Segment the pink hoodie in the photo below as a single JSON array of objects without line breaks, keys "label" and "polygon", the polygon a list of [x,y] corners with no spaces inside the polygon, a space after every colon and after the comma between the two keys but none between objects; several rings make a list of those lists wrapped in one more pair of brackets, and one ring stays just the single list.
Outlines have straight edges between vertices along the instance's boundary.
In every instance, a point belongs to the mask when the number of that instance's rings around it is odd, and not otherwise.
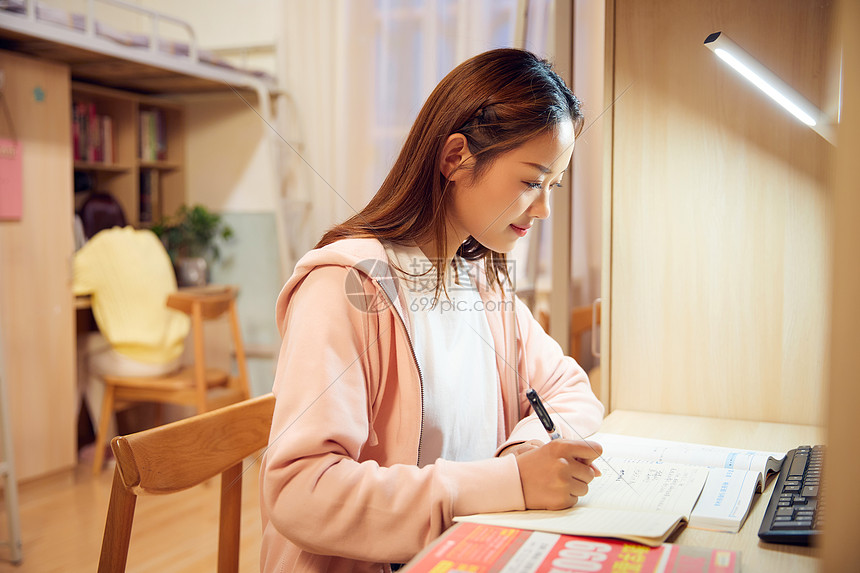
[{"label": "pink hoodie", "polygon": [[[423,412],[423,382],[410,342],[408,317],[389,270],[383,245],[375,239],[346,239],[309,252],[299,262],[277,301],[277,323],[283,339],[273,389],[277,399],[269,443],[260,475],[263,528],[261,572],[388,572],[388,563],[406,562],[451,525],[454,515],[525,509],[515,456],[501,456],[473,462],[438,461],[418,468]],[[498,448],[531,439],[549,439],[538,419],[530,413],[525,393],[532,386],[566,421],[556,424],[566,438],[578,439],[594,433],[601,423],[604,409],[592,392],[584,371],[541,329],[524,304],[485,287],[479,288],[492,334],[500,380]],[[483,286],[482,269],[474,264],[474,278]]]}]

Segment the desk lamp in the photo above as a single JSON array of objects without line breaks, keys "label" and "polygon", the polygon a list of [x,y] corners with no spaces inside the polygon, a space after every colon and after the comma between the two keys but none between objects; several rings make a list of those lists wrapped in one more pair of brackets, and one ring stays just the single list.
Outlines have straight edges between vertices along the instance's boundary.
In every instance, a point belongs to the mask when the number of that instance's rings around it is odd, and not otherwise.
[{"label": "desk lamp", "polygon": [[802,122],[810,127],[830,143],[835,145],[835,134],[829,117],[740,47],[722,32],[714,32],[705,39],[704,45],[711,50],[721,59]]}]

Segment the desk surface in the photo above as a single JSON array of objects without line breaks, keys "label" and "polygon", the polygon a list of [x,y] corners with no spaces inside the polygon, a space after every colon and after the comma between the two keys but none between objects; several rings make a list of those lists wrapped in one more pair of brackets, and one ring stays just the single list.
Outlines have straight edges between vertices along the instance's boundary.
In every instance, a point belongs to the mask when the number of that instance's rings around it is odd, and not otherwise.
[{"label": "desk surface", "polygon": [[[822,443],[824,435],[823,429],[818,427],[650,413],[618,410],[607,416],[601,428],[603,432],[748,449],[772,451],[787,451],[799,445]],[[757,495],[749,515],[739,533],[725,533],[686,528],[668,541],[684,545],[730,549],[741,552],[741,570],[748,573],[767,572],[812,572],[818,569],[818,549],[813,548],[764,543],[759,540],[757,533],[775,482],[775,476],[761,495]]]}]

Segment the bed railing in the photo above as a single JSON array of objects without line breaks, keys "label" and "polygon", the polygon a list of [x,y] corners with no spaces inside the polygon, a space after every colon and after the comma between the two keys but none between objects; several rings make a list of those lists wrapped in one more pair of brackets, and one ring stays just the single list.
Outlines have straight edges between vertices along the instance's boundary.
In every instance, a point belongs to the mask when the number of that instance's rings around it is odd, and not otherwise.
[{"label": "bed railing", "polygon": [[[193,27],[186,21],[120,0],[87,0],[84,18],[84,32],[88,37],[96,38],[96,3],[108,5],[139,14],[146,17],[149,22],[149,40],[148,50],[154,53],[158,52],[162,43],[160,32],[160,23],[166,22],[174,25],[184,30],[188,35],[188,58],[195,63],[199,63],[197,38]],[[33,21],[37,21],[37,0],[24,0],[26,17]]]}]

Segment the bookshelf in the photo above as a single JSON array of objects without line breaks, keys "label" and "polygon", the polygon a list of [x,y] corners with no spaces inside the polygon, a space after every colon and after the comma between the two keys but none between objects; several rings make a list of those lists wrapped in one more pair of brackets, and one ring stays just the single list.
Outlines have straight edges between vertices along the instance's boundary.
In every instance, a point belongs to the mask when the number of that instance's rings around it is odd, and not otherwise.
[{"label": "bookshelf", "polygon": [[[183,145],[183,111],[180,105],[164,100],[82,83],[72,82],[72,118],[74,169],[76,173],[85,173],[91,181],[91,189],[108,192],[120,203],[130,224],[137,227],[145,227],[175,212],[185,201]],[[80,193],[76,200],[76,208],[86,199],[86,193]]]}]

